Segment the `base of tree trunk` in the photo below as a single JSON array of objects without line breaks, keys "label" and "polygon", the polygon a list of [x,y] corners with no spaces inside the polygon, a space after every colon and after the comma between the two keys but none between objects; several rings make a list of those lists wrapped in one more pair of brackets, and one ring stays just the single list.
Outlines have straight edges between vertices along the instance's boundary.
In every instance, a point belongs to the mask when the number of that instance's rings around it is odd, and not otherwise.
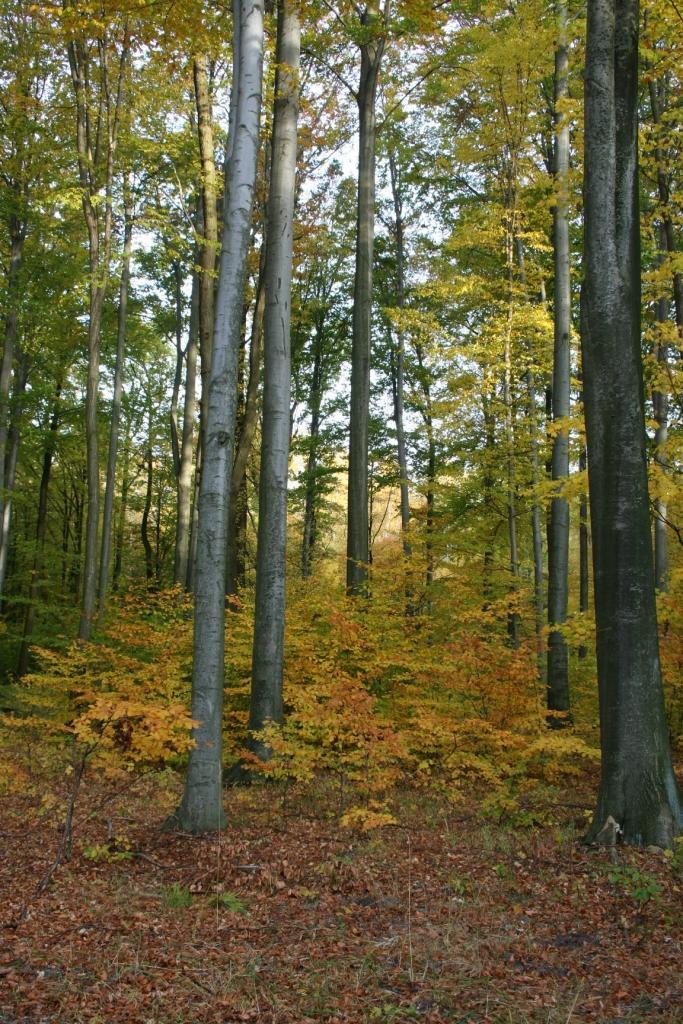
[{"label": "base of tree trunk", "polygon": [[221,800],[212,799],[208,801],[195,800],[190,808],[184,799],[179,808],[171,814],[162,827],[166,831],[177,831],[196,835],[221,831],[226,827],[227,821]]},{"label": "base of tree trunk", "polygon": [[[645,777],[636,791],[630,791],[617,779],[603,780],[593,821],[586,837],[586,843],[605,845],[604,835],[613,821],[612,829],[615,833],[615,842],[638,846],[653,846],[669,849],[674,848],[676,837],[683,833],[683,803],[675,777],[667,773],[664,778]],[[611,841],[606,845],[615,845]]]}]

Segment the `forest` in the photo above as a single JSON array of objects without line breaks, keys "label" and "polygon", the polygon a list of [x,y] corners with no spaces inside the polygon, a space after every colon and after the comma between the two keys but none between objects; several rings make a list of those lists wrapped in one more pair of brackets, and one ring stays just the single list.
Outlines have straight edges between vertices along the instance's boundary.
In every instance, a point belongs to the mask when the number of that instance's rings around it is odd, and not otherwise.
[{"label": "forest", "polygon": [[680,1024],[683,1018],[683,175],[683,7],[669,0],[0,0],[0,1024],[373,1024]]}]

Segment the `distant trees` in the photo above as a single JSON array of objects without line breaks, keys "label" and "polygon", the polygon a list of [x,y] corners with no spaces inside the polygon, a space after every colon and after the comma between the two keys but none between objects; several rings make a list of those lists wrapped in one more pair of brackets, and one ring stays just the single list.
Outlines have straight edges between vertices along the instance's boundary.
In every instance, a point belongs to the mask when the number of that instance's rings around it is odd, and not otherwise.
[{"label": "distant trees", "polygon": [[[265,37],[266,85],[275,89],[274,115],[260,113],[262,16],[274,6],[238,0],[234,12],[181,0],[171,8],[94,9],[75,0],[40,10],[9,0],[0,14],[0,470],[0,664],[32,671],[35,651],[58,632],[98,641],[119,605],[108,594],[138,586],[147,596],[171,583],[196,593],[193,713],[198,724],[178,823],[197,832],[220,825],[222,687],[253,678],[249,721],[241,688],[239,747],[269,759],[259,730],[284,718],[285,608],[331,588],[361,631],[379,617],[389,584],[405,630],[464,671],[476,639],[489,660],[516,666],[507,684],[534,709],[538,725],[566,723],[552,744],[570,746],[588,715],[585,684],[594,674],[588,565],[593,528],[605,768],[596,828],[611,814],[630,838],[671,839],[678,813],[666,745],[648,550],[655,543],[654,579],[670,628],[661,630],[666,700],[677,715],[676,611],[680,588],[683,457],[681,341],[681,145],[675,115],[681,104],[679,23],[665,0],[647,4],[640,63],[642,252],[634,206],[633,0],[592,0],[586,104],[588,119],[585,205],[581,206],[583,23],[573,2],[492,3],[465,13],[445,4],[341,0],[281,0],[278,41]],[[379,648],[370,667],[353,667],[354,684],[371,700],[405,670]],[[644,778],[654,779],[649,810],[623,824]],[[578,283],[584,208],[586,285],[580,325]],[[237,640],[226,663],[224,646],[226,600]],[[603,79],[617,91],[598,100],[592,82]],[[589,435],[587,460],[583,434],[583,398]],[[645,692],[648,708],[629,723]],[[583,334],[584,359],[572,343]],[[255,629],[249,632],[255,582]]]}]

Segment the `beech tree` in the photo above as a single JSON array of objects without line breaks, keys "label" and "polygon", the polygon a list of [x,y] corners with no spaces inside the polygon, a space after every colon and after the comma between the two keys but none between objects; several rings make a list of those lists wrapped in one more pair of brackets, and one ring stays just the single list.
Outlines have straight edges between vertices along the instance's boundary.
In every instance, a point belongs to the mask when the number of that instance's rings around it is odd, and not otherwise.
[{"label": "beech tree", "polygon": [[[90,268],[88,334],[88,372],[85,407],[88,495],[84,568],[84,583],[79,632],[80,639],[90,639],[96,607],[100,472],[97,414],[100,365],[100,347],[103,307],[107,289],[113,230],[113,186],[116,148],[122,112],[124,85],[130,50],[129,26],[127,19],[122,26],[119,47],[112,40],[112,26],[95,23],[92,29],[99,36],[93,43],[79,33],[68,39],[67,49],[75,102],[78,169],[84,216],[87,230]],[[71,9],[76,6],[71,2],[66,8]]]},{"label": "beech tree", "polygon": [[347,566],[347,588],[351,594],[363,594],[367,579],[369,556],[368,483],[368,444],[370,385],[370,366],[375,198],[376,104],[378,79],[385,43],[386,24],[389,14],[389,0],[381,13],[379,1],[374,1],[361,10],[360,77],[356,95],[359,115],[358,199],[357,216],[356,262],[353,301],[351,383],[348,486]]},{"label": "beech tree", "polygon": [[[553,215],[554,285],[554,343],[552,393],[552,416],[555,427],[551,463],[552,480],[558,485],[567,479],[569,472],[569,432],[567,422],[570,412],[571,366],[571,312],[568,183],[570,144],[568,118],[561,105],[568,95],[567,9],[565,0],[557,2],[557,22],[558,40],[555,54],[554,97],[554,173],[556,193]],[[569,502],[565,496],[555,493],[551,499],[548,538],[548,707],[551,712],[569,713],[568,650],[561,628],[567,618],[569,543]],[[551,718],[551,724],[561,724],[567,719]]]},{"label": "beech tree", "polygon": [[224,674],[225,564],[237,390],[237,368],[258,151],[264,37],[262,4],[258,0],[233,0],[233,69],[228,144],[225,175],[224,222],[204,436],[198,525],[192,691],[192,719],[198,723],[193,732],[195,744],[190,753],[183,799],[170,821],[185,831],[199,833],[219,829],[225,822],[222,797],[222,719]]},{"label": "beech tree", "polygon": [[585,232],[582,343],[593,553],[602,763],[600,788],[590,838],[600,837],[605,829],[618,829],[626,843],[670,846],[683,825],[683,806],[673,771],[663,697],[658,641],[645,448],[645,423],[641,349],[639,180],[638,159],[638,0],[589,0],[585,84]]},{"label": "beech tree", "polygon": [[287,504],[287,488],[289,465],[291,350],[290,330],[293,230],[297,152],[297,125],[299,85],[300,31],[296,0],[279,0],[272,149],[272,162],[268,211],[265,287],[263,420],[259,489],[259,513],[256,576],[256,593],[249,728],[251,749],[262,759],[269,758],[269,747],[256,735],[269,721],[279,725],[282,720],[282,681],[284,652]]}]

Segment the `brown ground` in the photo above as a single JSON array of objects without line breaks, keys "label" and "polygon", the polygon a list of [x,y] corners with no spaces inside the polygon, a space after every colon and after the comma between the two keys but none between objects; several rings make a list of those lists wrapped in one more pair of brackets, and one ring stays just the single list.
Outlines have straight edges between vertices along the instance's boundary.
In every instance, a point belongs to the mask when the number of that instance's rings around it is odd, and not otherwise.
[{"label": "brown ground", "polygon": [[658,852],[619,851],[616,865],[602,851],[582,847],[573,828],[578,810],[568,808],[566,826],[528,833],[481,822],[470,808],[454,809],[421,794],[403,794],[400,825],[365,834],[340,829],[336,816],[325,814],[325,787],[282,803],[280,791],[265,786],[226,794],[231,826],[219,839],[168,835],[158,829],[178,787],[147,780],[137,794],[102,803],[107,791],[89,784],[79,805],[73,859],[59,868],[45,894],[35,896],[36,885],[53,859],[60,838],[53,813],[36,818],[37,797],[4,796],[0,821],[0,1024],[191,1024],[239,1022],[471,1022],[496,1024],[638,1024],[683,1022],[681,866]]}]

